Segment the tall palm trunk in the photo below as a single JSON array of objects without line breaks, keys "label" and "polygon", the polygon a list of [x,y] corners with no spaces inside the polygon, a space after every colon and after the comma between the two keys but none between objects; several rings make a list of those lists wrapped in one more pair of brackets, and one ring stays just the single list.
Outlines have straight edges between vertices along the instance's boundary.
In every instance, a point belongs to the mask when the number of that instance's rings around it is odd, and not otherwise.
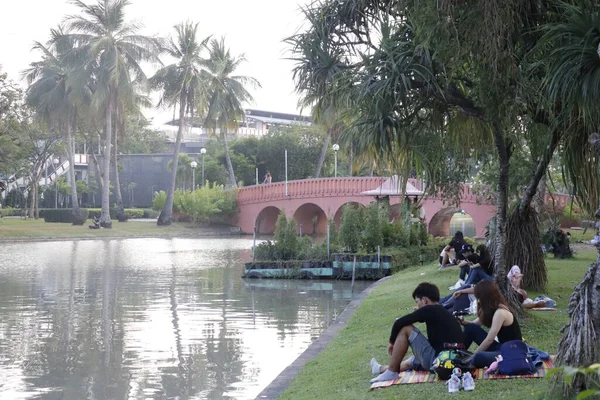
[{"label": "tall palm trunk", "polygon": [[500,289],[511,307],[515,313],[522,316],[522,308],[516,297],[516,294],[507,278],[506,251],[507,231],[507,219],[509,184],[509,173],[510,151],[500,127],[498,123],[494,123],[493,128],[494,139],[499,159],[499,168],[496,219],[496,227],[494,255],[494,264],[496,275],[496,281]]},{"label": "tall palm trunk", "polygon": [[230,155],[228,144],[227,133],[227,129],[226,127],[221,130],[221,136],[223,144],[223,147],[225,155],[229,178],[229,183],[231,187],[237,186],[237,183],[234,172],[231,160]]},{"label": "tall palm trunk", "polygon": [[114,160],[115,182],[115,198],[117,205],[117,219],[119,222],[123,222],[127,220],[124,210],[120,181],[120,176],[118,156],[118,136],[119,132],[118,128],[119,124],[116,122],[114,132],[115,132],[114,139]]},{"label": "tall palm trunk", "polygon": [[332,128],[327,130],[327,133],[324,139],[324,141],[315,171],[314,178],[319,178],[320,176],[325,157],[328,148],[332,133]]},{"label": "tall palm trunk", "polygon": [[167,196],[166,201],[157,221],[157,225],[161,226],[164,225],[169,225],[172,223],[173,205],[178,165],[178,161],[181,143],[184,127],[184,123],[187,100],[186,91],[182,90],[179,103],[180,104],[179,123],[177,135],[173,153],[171,178],[167,192]]},{"label": "tall palm trunk", "polygon": [[76,127],[76,116],[73,114],[73,121],[67,121],[65,125],[65,130],[67,145],[67,154],[69,161],[69,167],[68,171],[70,184],[70,191],[72,206],[72,225],[82,225],[85,223],[85,219],[81,212],[79,205],[76,184],[74,152],[72,144],[73,139],[72,136],[71,126]]},{"label": "tall palm trunk", "polygon": [[102,188],[102,209],[100,219],[101,226],[108,228],[112,228],[112,222],[110,216],[110,197],[109,199],[110,191],[110,172],[112,137],[113,101],[109,101],[106,110],[105,142],[104,159],[104,165],[103,178],[104,184]]}]

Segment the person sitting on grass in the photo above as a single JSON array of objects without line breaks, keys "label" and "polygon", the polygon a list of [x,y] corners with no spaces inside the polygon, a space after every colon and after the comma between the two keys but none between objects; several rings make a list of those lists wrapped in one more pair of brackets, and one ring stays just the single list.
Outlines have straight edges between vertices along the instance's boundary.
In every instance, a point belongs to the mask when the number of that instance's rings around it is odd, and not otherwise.
[{"label": "person sitting on grass", "polygon": [[451,251],[453,251],[455,255],[456,260],[461,260],[464,258],[461,253],[462,247],[467,244],[461,231],[457,231],[449,244],[445,246],[440,255],[440,265],[439,269],[442,269],[450,265],[450,259]]},{"label": "person sitting on grass", "polygon": [[[423,282],[418,285],[411,295],[416,303],[416,310],[412,313],[397,319],[393,324],[389,341],[388,353],[391,358],[389,366],[381,366],[374,357],[370,363],[373,374],[380,374],[375,378],[370,383],[392,380],[399,377],[399,372],[407,370],[430,370],[436,357],[444,348],[444,343],[463,343],[464,336],[459,321],[443,307],[439,303],[439,288],[431,283]],[[417,322],[425,322],[427,331],[427,339],[413,324]],[[404,360],[405,356],[410,346],[414,355]]]},{"label": "person sitting on grass", "polygon": [[482,245],[477,246],[476,253],[471,255],[468,259],[470,261],[469,270],[467,273],[468,277],[465,282],[465,284],[475,284],[484,279],[493,279],[493,267],[490,254],[487,248],[483,243]]},{"label": "person sitting on grass", "polygon": [[[469,348],[474,341],[478,346],[473,355],[471,361],[474,366],[478,368],[490,366],[495,360],[500,353],[501,344],[513,340],[522,340],[521,330],[516,316],[511,312],[505,299],[494,281],[490,280],[483,280],[474,286],[474,294],[477,301],[477,318],[471,322],[460,320],[464,327],[464,343],[465,349]],[[490,328],[487,333],[480,325]]]}]

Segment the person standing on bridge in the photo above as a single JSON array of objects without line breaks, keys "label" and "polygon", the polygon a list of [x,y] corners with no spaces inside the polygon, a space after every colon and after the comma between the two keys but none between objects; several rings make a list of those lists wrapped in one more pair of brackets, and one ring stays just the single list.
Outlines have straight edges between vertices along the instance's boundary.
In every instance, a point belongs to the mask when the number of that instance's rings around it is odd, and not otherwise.
[{"label": "person standing on bridge", "polygon": [[266,184],[270,184],[272,181],[272,177],[269,170],[268,169],[265,175],[265,178],[263,183]]}]

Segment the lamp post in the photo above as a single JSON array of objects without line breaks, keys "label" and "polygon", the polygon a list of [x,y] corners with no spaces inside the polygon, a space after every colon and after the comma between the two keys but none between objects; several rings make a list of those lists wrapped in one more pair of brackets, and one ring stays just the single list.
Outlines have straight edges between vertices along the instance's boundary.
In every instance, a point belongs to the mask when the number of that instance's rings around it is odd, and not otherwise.
[{"label": "lamp post", "polygon": [[191,168],[192,168],[193,176],[193,184],[192,191],[195,191],[196,186],[195,177],[195,170],[197,166],[197,162],[196,161],[192,161],[190,164]]},{"label": "lamp post", "polygon": [[201,164],[202,178],[201,187],[203,187],[205,183],[205,175],[204,160],[206,152],[206,148],[201,148],[200,152],[202,157],[202,166]]},{"label": "lamp post", "polygon": [[58,174],[56,168],[60,161],[58,158],[54,158],[53,161],[53,166],[55,174],[55,180],[54,178],[55,188],[55,209],[59,207],[57,205],[58,201],[58,191],[57,184]]},{"label": "lamp post", "polygon": [[333,144],[332,148],[334,152],[334,176],[337,177],[337,153],[340,147],[337,143],[335,144]]}]

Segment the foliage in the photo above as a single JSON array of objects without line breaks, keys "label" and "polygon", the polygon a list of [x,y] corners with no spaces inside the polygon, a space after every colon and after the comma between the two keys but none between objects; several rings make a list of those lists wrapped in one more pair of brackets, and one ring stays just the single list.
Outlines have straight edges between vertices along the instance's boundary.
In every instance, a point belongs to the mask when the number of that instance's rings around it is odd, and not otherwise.
[{"label": "foliage", "polygon": [[[136,219],[145,218],[143,209],[128,208],[124,209],[125,217],[128,219]],[[101,209],[97,208],[89,208],[89,218],[100,217],[101,213]],[[110,214],[112,219],[116,219],[118,209],[114,207],[110,209]]]},{"label": "foliage", "polygon": [[405,269],[411,267],[422,265],[436,259],[439,255],[444,246],[439,244],[431,244],[433,245],[421,246],[410,246],[402,248],[394,247],[385,249],[385,254],[392,257],[391,271],[394,273]]},{"label": "foliage", "polygon": [[596,363],[586,367],[580,367],[578,368],[567,366],[553,368],[548,371],[547,377],[551,377],[553,375],[558,374],[563,377],[564,380],[567,385],[571,385],[575,375],[585,375],[588,383],[592,387],[577,394],[576,400],[581,400],[596,396],[600,396],[600,383],[599,379],[600,375],[600,364]]},{"label": "foliage", "polygon": [[4,206],[6,207],[0,208],[0,215],[1,217],[12,216],[17,216],[21,215],[21,211],[22,212],[20,208],[13,208],[9,206]]},{"label": "foliage", "polygon": [[187,220],[197,223],[223,222],[229,218],[235,213],[237,205],[237,199],[236,192],[231,190],[225,190],[223,186],[208,183],[202,187],[192,191],[188,190],[184,192],[177,190],[174,202],[174,208],[180,210],[182,217]]},{"label": "foliage", "polygon": [[377,248],[383,246],[384,242],[384,239],[381,226],[388,223],[388,209],[380,206],[378,202],[372,202],[367,208],[365,212],[365,234],[363,240],[363,245],[367,253],[372,253],[377,251]]},{"label": "foliage", "polygon": [[[154,194],[152,208],[155,211],[160,212],[163,208],[166,202],[167,195],[166,192],[162,190]],[[180,211],[175,209],[175,202],[174,204],[174,210],[172,211]]]},{"label": "foliage", "polygon": [[4,206],[8,207],[19,208],[26,208],[26,199],[24,193],[16,188],[9,191],[4,200]]},{"label": "foliage", "polygon": [[340,239],[341,245],[351,252],[357,252],[360,247],[362,235],[364,228],[364,220],[362,216],[363,209],[351,204],[344,205],[343,212],[342,221],[340,229]]},{"label": "foliage", "polygon": [[[73,213],[71,209],[65,209],[45,209],[40,211],[40,216],[43,217],[45,222],[64,223],[73,223]],[[84,220],[86,220],[88,216],[88,210],[81,208],[80,211]]]},{"label": "foliage", "polygon": [[164,135],[160,132],[151,128],[149,122],[143,118],[133,117],[128,115],[125,122],[125,130],[127,134],[121,141],[119,145],[119,151],[125,154],[144,154],[163,153],[167,151],[168,147]]}]

